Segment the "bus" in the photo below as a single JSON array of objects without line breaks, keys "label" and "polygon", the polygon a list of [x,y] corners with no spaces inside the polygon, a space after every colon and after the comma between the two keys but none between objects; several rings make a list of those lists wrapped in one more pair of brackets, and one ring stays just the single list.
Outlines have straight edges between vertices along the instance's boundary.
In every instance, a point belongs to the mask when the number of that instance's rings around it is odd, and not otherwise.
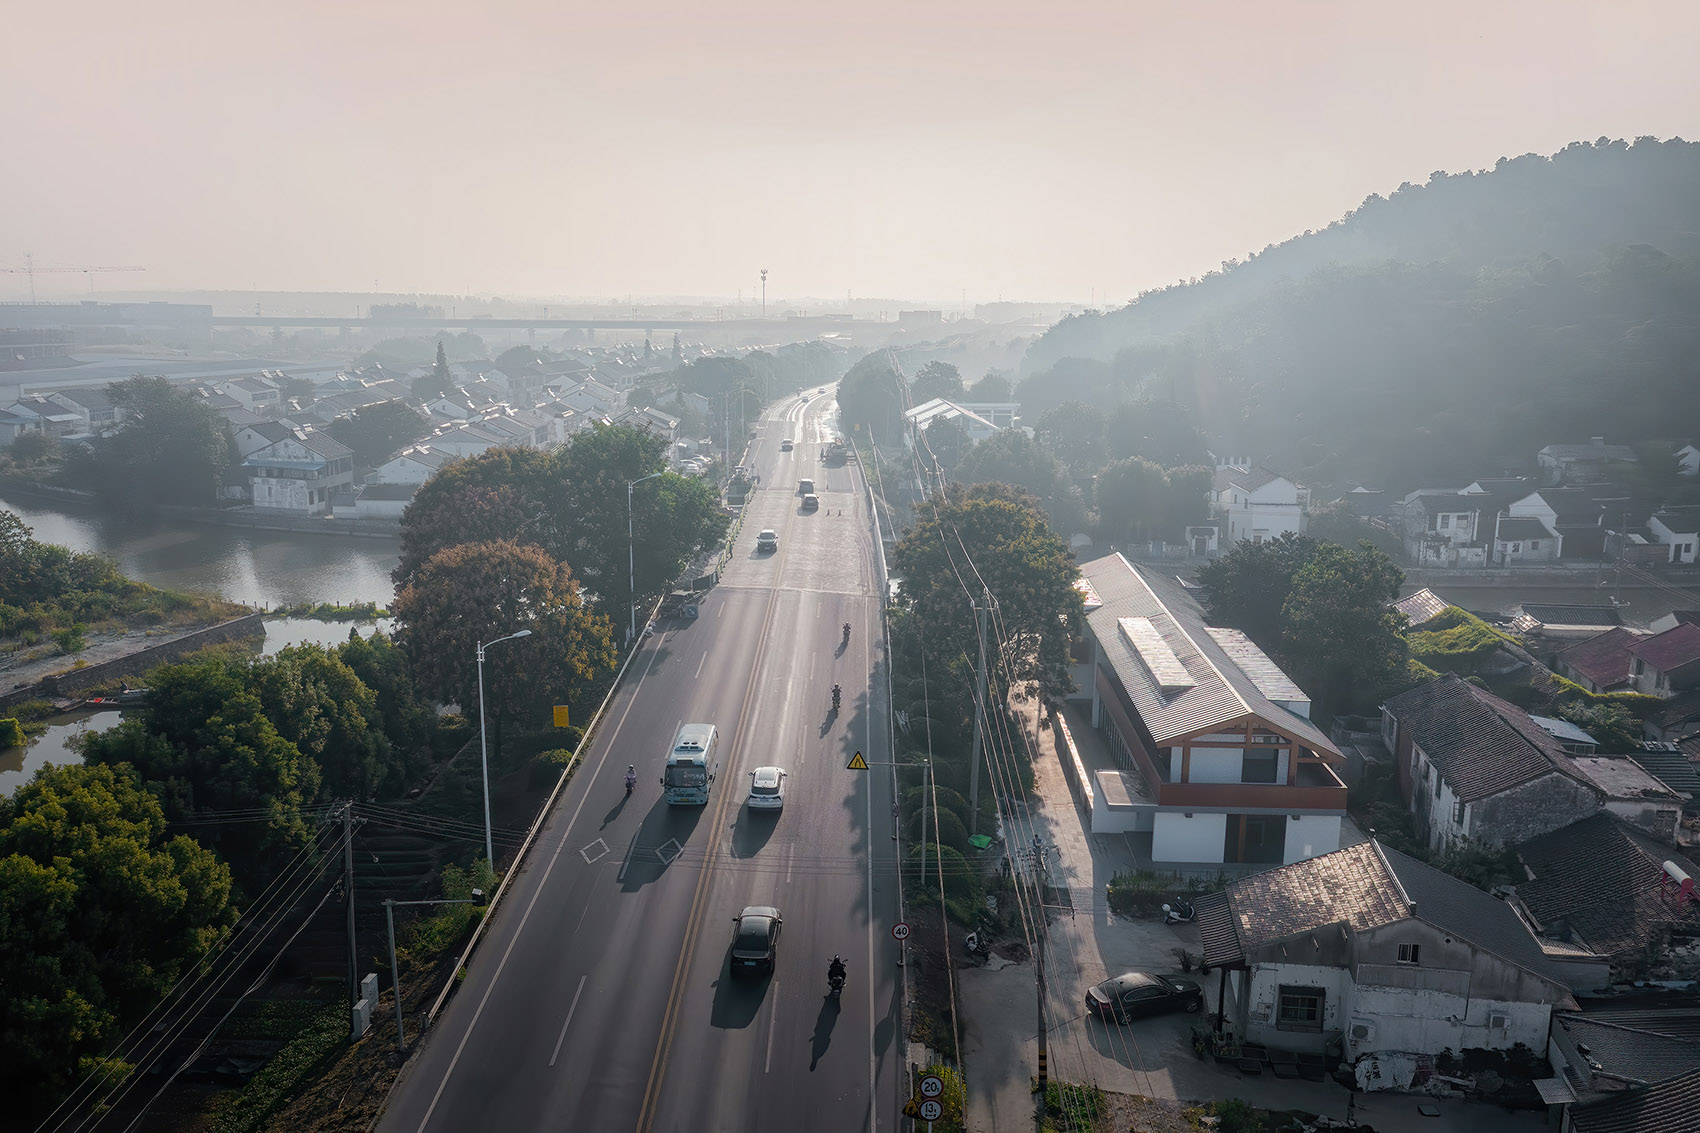
[{"label": "bus", "polygon": [[681,727],[667,756],[662,781],[665,802],[671,805],[706,805],[709,799],[710,786],[715,777],[714,757],[717,750],[718,735],[715,725],[704,723],[687,723]]}]

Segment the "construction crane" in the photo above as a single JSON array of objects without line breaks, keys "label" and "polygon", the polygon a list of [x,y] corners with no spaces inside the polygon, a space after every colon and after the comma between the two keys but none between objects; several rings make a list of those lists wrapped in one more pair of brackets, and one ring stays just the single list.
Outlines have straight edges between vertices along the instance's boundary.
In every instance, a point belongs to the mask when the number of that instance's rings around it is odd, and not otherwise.
[{"label": "construction crane", "polygon": [[[25,253],[25,266],[21,268],[0,268],[0,273],[13,274],[26,274],[29,278],[31,304],[36,303],[35,275],[43,274],[82,273],[91,277],[93,273],[121,272],[126,273],[141,272],[147,270],[142,267],[125,266],[117,267],[106,266],[41,268],[34,265],[32,254]],[[92,292],[93,282],[90,278],[90,288]]]}]

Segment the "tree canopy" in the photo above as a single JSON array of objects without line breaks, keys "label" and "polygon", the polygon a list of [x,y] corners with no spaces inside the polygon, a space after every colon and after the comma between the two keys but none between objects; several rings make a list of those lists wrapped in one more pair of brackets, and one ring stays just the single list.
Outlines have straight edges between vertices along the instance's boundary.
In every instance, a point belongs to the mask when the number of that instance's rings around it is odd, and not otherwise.
[{"label": "tree canopy", "polygon": [[611,671],[616,659],[608,617],[585,609],[570,569],[539,547],[505,540],[452,546],[435,553],[398,594],[391,609],[399,625],[398,641],[409,657],[420,691],[474,714],[478,704],[476,655],[479,644],[526,629],[530,635],[501,645],[501,677],[485,681],[485,698],[492,711],[535,723],[545,720],[551,704],[574,702],[587,687]]},{"label": "tree canopy", "polygon": [[233,921],[231,871],[210,852],[185,835],[167,836],[166,815],[131,767],[61,765],[44,767],[12,796],[0,799],[0,972],[0,1075],[12,1112],[28,1124],[86,1072],[83,1060],[100,1052],[127,1027],[139,1020]]},{"label": "tree canopy", "polygon": [[162,377],[136,377],[107,386],[108,397],[125,412],[122,422],[113,433],[95,439],[67,465],[67,478],[92,490],[114,506],[146,509],[162,504],[203,505],[211,503],[233,457],[229,425],[205,400],[178,388]]},{"label": "tree canopy", "polygon": [[370,467],[380,463],[401,449],[427,435],[430,428],[427,422],[403,401],[395,400],[355,410],[350,415],[332,420],[324,430],[352,450],[357,465]]},{"label": "tree canopy", "polygon": [[1051,531],[1032,498],[1006,484],[981,484],[966,488],[953,487],[920,511],[915,526],[904,535],[892,552],[892,572],[901,578],[898,601],[924,638],[928,652],[948,664],[963,656],[976,658],[979,641],[971,603],[982,598],[982,582],[999,604],[999,617],[989,625],[988,656],[998,662],[993,688],[1006,688],[1012,680],[1054,692],[1069,689],[1068,650],[1083,618],[1082,597],[1073,585],[1079,573],[1066,543]]}]

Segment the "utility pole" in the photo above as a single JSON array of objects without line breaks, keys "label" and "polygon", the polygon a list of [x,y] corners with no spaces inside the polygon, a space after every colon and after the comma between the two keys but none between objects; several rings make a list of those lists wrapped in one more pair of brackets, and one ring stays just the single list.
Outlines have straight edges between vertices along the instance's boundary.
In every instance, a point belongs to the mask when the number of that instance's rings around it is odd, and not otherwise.
[{"label": "utility pole", "polygon": [[987,685],[986,640],[985,614],[993,607],[993,599],[988,589],[984,590],[984,604],[978,601],[974,602],[979,646],[979,660],[974,728],[971,752],[970,803],[969,828],[970,837],[977,833],[980,762],[983,735],[983,722],[986,711],[985,701]]},{"label": "utility pole", "polygon": [[345,878],[347,905],[347,931],[349,950],[349,1000],[351,1007],[358,999],[359,985],[355,922],[355,885],[352,837],[352,800],[345,800],[343,812],[345,855]]},{"label": "utility pole", "polygon": [[1044,887],[1042,880],[1044,865],[1044,852],[1036,834],[1032,854],[1035,921],[1036,990],[1038,1019],[1037,1036],[1037,1094],[1042,1100],[1048,1081],[1048,1058],[1044,956],[1048,923],[1044,902]]},{"label": "utility pole", "polygon": [[761,313],[764,320],[766,316],[766,308],[765,287],[768,274],[768,269],[760,269],[761,287]]}]

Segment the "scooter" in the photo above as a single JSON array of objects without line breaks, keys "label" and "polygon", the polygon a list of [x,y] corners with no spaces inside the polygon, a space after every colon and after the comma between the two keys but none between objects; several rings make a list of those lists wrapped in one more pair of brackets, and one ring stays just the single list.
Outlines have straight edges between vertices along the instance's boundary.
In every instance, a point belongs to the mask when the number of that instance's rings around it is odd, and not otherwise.
[{"label": "scooter", "polygon": [[965,937],[964,943],[969,954],[984,959],[988,958],[990,953],[989,942],[977,932],[968,932]]},{"label": "scooter", "polygon": [[625,790],[626,797],[630,797],[634,790],[636,779],[635,770],[629,769],[624,778]]},{"label": "scooter", "polygon": [[832,690],[832,710],[835,714],[840,710],[841,698],[841,691],[839,686],[835,685]]},{"label": "scooter", "polygon": [[840,998],[842,990],[845,984],[845,976],[829,976],[830,996],[835,1000]]},{"label": "scooter", "polygon": [[1191,903],[1178,897],[1173,905],[1165,903],[1162,907],[1164,914],[1164,924],[1169,925],[1179,923],[1192,922],[1195,918],[1195,909]]}]

